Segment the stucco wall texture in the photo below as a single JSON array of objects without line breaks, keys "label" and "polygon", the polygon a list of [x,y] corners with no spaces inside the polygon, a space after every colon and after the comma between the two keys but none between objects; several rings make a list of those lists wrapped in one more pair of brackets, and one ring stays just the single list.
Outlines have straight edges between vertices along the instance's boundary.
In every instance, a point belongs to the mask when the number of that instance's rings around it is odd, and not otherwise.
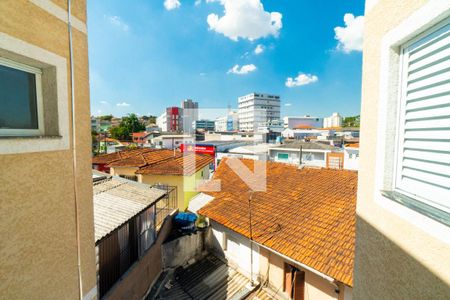
[{"label": "stucco wall texture", "polygon": [[[75,70],[76,149],[77,157],[76,178],[73,177],[73,154],[71,149],[66,150],[5,155],[0,155],[0,292],[1,299],[79,299],[77,265],[77,245],[75,215],[75,186],[77,192],[79,207],[81,247],[81,261],[84,295],[96,286],[96,281],[92,194],[90,118],[87,35],[73,28],[73,39]],[[70,80],[68,24],[31,2],[24,0],[1,0],[0,5],[0,31],[6,34],[66,58],[67,62],[67,75]],[[73,14],[86,21],[86,0],[72,0]],[[54,1],[54,3],[67,10],[66,1]],[[70,108],[70,81],[68,90]]]},{"label": "stucco wall texture", "polygon": [[377,115],[379,99],[381,41],[385,34],[397,26],[410,15],[429,1],[421,0],[380,0],[367,12],[365,17],[363,63],[363,80],[361,118],[360,167],[358,183],[356,250],[353,299],[448,299],[450,295],[450,260],[448,256],[450,252],[449,245],[431,236],[409,222],[378,205],[374,200],[377,136]]}]

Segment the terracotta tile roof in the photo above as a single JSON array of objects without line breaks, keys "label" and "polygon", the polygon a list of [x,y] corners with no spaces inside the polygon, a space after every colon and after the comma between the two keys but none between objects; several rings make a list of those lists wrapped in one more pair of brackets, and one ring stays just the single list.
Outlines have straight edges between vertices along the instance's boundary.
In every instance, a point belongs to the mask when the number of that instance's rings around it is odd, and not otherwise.
[{"label": "terracotta tile roof", "polygon": [[[267,192],[254,192],[252,198],[252,221],[253,239],[259,243],[331,277],[347,285],[352,286],[355,239],[355,221],[357,178],[357,172],[344,170],[320,169],[298,169],[297,167],[275,162],[256,162],[267,164]],[[221,192],[207,192],[210,182],[200,188],[204,192],[213,196],[213,200],[200,209],[198,213],[204,215],[217,222],[249,238],[249,212],[248,202],[250,191],[248,187],[229,167],[223,159],[214,176],[214,179],[221,179]],[[252,171],[254,160],[241,160]]]},{"label": "terracotta tile roof", "polygon": [[129,150],[125,150],[118,152],[96,156],[92,158],[92,163],[95,164],[108,164],[118,160],[125,159],[131,157],[154,150],[155,149],[141,148],[139,149]]},{"label": "terracotta tile roof", "polygon": [[352,143],[345,145],[345,147],[354,148],[359,148],[359,143]]},{"label": "terracotta tile roof", "polygon": [[136,171],[136,174],[168,175],[186,175],[190,176],[204,167],[214,162],[214,158],[210,156],[206,155],[198,154],[191,154],[187,155],[182,155],[176,158],[172,159],[166,160],[162,162],[143,167]]},{"label": "terracotta tile roof", "polygon": [[179,157],[182,155],[179,151],[175,151],[166,149],[148,149],[148,152],[138,153],[137,155],[123,159],[121,159],[114,161],[107,166],[112,167],[142,167],[153,164],[161,162],[175,157]]}]

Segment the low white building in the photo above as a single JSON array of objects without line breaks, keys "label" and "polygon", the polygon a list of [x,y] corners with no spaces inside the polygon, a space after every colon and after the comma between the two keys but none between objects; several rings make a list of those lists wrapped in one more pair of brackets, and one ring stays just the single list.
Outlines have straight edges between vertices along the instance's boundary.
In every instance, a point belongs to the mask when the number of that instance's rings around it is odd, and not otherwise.
[{"label": "low white building", "polygon": [[263,144],[248,145],[237,147],[229,150],[225,153],[218,153],[217,158],[218,163],[225,157],[229,157],[242,158],[256,160],[261,160],[265,161],[268,157],[268,149],[274,146],[274,144],[261,143]]},{"label": "low white building", "polygon": [[334,134],[334,130],[318,129],[295,129],[285,128],[281,134],[283,138],[288,139],[304,139],[310,137],[329,136]]},{"label": "low white building", "polygon": [[341,127],[342,125],[343,118],[342,117],[340,114],[335,112],[329,117],[324,118],[323,122],[323,126],[324,128]]},{"label": "low white building", "polygon": [[181,135],[172,134],[170,135],[161,135],[157,137],[151,139],[151,144],[157,148],[174,149],[179,148],[181,144],[193,144],[195,143],[195,139],[193,136],[189,135]]},{"label": "low white building", "polygon": [[237,112],[236,111],[232,111],[227,114],[227,116],[220,117],[215,120],[215,131],[219,132],[223,132],[238,131],[239,127],[239,116]]},{"label": "low white building", "polygon": [[322,128],[323,126],[323,119],[318,117],[310,116],[306,115],[308,116],[285,116],[283,119],[284,126],[285,128],[294,129],[297,127],[303,127],[307,126],[313,128]]},{"label": "low white building", "polygon": [[268,156],[271,161],[286,163],[290,164],[311,166],[316,167],[326,167],[327,155],[332,152],[339,152],[341,149],[329,145],[320,143],[310,142],[295,141],[290,143],[284,144],[278,146],[274,146],[268,149]]},{"label": "low white building", "polygon": [[358,170],[359,168],[359,144],[357,143],[355,144],[350,144],[344,147],[344,169],[354,170]]}]

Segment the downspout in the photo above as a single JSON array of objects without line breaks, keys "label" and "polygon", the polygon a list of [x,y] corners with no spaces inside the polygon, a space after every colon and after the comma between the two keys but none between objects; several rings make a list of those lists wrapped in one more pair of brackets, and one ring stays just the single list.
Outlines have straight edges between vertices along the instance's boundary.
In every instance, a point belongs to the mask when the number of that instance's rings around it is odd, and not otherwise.
[{"label": "downspout", "polygon": [[73,44],[72,37],[71,12],[71,0],[67,0],[68,12],[68,27],[69,41],[70,63],[71,90],[71,99],[72,121],[72,138],[73,170],[74,192],[75,217],[76,229],[77,251],[77,264],[79,292],[79,299],[82,300],[83,298],[82,274],[81,269],[81,250],[80,239],[79,208],[77,188],[77,180],[76,176],[77,164],[76,139],[75,104],[74,74]]}]

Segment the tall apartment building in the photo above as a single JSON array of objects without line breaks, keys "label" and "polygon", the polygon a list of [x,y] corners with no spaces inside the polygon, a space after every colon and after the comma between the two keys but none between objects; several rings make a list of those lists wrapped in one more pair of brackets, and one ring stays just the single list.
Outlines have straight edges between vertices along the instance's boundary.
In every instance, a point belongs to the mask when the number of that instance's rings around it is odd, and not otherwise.
[{"label": "tall apartment building", "polygon": [[356,248],[353,299],[448,299],[450,294],[450,165],[449,117],[450,97],[449,73],[450,37],[450,1],[422,0],[394,0],[374,1],[366,1],[364,32],[360,159],[358,186],[356,237]]},{"label": "tall apartment building", "polygon": [[180,132],[183,130],[182,123],[182,110],[178,107],[168,107],[165,112],[158,117],[156,121],[157,126],[160,128],[162,132]]},{"label": "tall apartment building", "polygon": [[342,125],[343,118],[342,117],[339,113],[334,112],[330,117],[327,117],[323,119],[323,126],[324,128],[341,127]]},{"label": "tall apartment building", "polygon": [[239,130],[244,131],[254,132],[259,126],[263,126],[272,121],[276,120],[280,120],[280,96],[268,94],[256,93],[252,93],[238,98]]},{"label": "tall apartment building", "polygon": [[67,1],[0,1],[0,216],[0,234],[1,238],[0,255],[0,294],[2,299],[93,299],[97,298],[94,239],[92,177],[91,170],[91,134],[88,70],[88,45],[86,25],[86,0],[75,0],[68,9]]},{"label": "tall apartment building", "polygon": [[182,124],[182,129],[184,132],[189,133],[193,130],[193,122],[197,121],[198,119],[198,107],[199,109],[198,103],[190,99],[186,99],[181,102]]}]

